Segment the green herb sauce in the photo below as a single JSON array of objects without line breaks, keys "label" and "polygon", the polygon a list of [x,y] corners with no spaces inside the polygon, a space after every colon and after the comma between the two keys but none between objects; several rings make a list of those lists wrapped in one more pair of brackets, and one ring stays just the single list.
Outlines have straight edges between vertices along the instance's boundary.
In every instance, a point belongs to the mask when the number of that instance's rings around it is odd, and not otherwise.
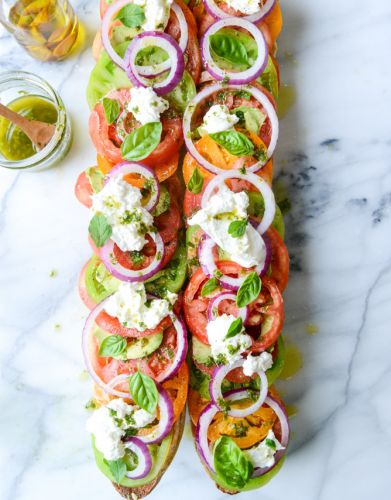
[{"label": "green herb sauce", "polygon": [[[32,156],[37,152],[35,147],[25,133],[20,128],[1,116],[0,119],[0,152],[6,160],[15,161],[23,160]],[[16,99],[7,105],[12,110],[32,120],[38,120],[43,122],[55,124],[57,120],[57,109],[53,103],[41,97],[33,96],[23,96]]]}]

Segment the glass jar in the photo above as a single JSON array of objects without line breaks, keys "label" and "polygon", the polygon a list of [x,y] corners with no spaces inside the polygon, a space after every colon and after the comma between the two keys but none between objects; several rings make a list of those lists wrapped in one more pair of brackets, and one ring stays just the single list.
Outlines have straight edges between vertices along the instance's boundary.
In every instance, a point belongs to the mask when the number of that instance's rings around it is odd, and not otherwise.
[{"label": "glass jar", "polygon": [[[34,171],[42,170],[54,165],[64,158],[69,150],[72,138],[71,131],[71,124],[63,103],[57,92],[45,81],[39,77],[30,73],[19,71],[13,71],[0,74],[0,102],[8,107],[24,97],[40,99],[52,104],[57,112],[57,117],[55,133],[48,144],[42,149],[22,160],[13,160],[7,159],[0,151],[0,166],[11,169],[24,169]],[[8,134],[2,134],[1,140],[5,140]],[[25,114],[21,111],[18,112]]]},{"label": "glass jar", "polygon": [[78,42],[79,34],[79,23],[72,7],[67,0],[0,0],[0,21],[4,26],[29,53],[37,59],[44,61],[58,61],[66,58]]}]

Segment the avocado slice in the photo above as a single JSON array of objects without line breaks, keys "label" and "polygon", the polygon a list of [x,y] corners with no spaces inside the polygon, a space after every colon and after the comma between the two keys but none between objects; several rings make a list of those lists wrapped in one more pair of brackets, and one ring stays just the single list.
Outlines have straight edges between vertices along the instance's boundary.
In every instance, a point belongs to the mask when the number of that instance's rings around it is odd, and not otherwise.
[{"label": "avocado slice", "polygon": [[[137,359],[145,357],[149,355],[155,351],[159,348],[163,339],[163,335],[162,331],[157,333],[146,337],[132,339],[128,339],[128,344],[125,359]],[[107,337],[112,335],[98,327],[96,327],[93,332],[93,335],[97,338],[99,347],[103,341]],[[122,360],[122,354],[121,357]]]},{"label": "avocado slice", "polygon": [[[148,475],[142,479],[134,480],[124,477],[119,484],[126,487],[134,487],[143,485],[148,483],[155,479],[165,462],[170,452],[173,435],[173,431],[158,445],[148,445],[152,458],[152,468]],[[97,464],[102,473],[106,475],[111,481],[116,482],[110,471],[110,470],[101,452],[96,448],[94,436],[92,436],[92,445],[95,458]]]},{"label": "avocado slice", "polygon": [[195,361],[202,364],[207,364],[214,363],[213,358],[211,353],[211,349],[209,345],[205,344],[199,340],[193,335],[192,342],[192,354]]},{"label": "avocado slice", "polygon": [[127,359],[137,359],[145,357],[149,355],[155,351],[159,348],[162,342],[163,338],[163,332],[158,332],[158,333],[144,337],[140,338],[132,339],[128,342],[127,351]]},{"label": "avocado slice", "polygon": [[112,276],[97,256],[93,256],[90,260],[86,269],[85,280],[86,289],[88,294],[94,302],[99,303],[117,290],[121,282],[121,281]]}]

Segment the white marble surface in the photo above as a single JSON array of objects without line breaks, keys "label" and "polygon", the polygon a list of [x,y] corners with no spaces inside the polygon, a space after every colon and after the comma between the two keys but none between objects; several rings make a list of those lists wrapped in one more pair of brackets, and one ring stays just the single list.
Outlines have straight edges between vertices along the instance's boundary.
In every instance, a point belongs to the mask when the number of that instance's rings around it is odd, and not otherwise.
[{"label": "white marble surface", "polygon": [[[334,0],[314,2],[282,0],[286,26],[279,45],[283,81],[294,86],[298,95],[296,103],[282,122],[276,169],[287,188],[293,207],[286,221],[289,247],[293,265],[291,280],[286,296],[286,334],[302,351],[305,365],[299,374],[282,386],[287,402],[298,406],[298,416],[292,420],[294,434],[287,462],[279,475],[263,490],[242,495],[242,499],[289,500],[388,499],[391,460],[390,343],[391,307],[391,154],[390,86],[391,6],[389,0]],[[63,64],[41,64],[30,59],[4,32],[0,31],[0,70],[20,68],[40,74],[58,88],[73,119],[75,138],[71,153],[59,168],[39,174],[0,172],[0,350],[1,372],[0,399],[0,499],[5,500],[87,499],[104,500],[119,498],[107,480],[96,470],[84,426],[86,415],[84,405],[90,396],[90,383],[84,376],[79,337],[86,312],[77,295],[76,282],[80,268],[90,254],[86,240],[87,213],[73,198],[73,185],[78,172],[95,161],[87,130],[88,111],[83,94],[93,62],[89,49]],[[174,463],[150,499],[183,498],[216,500],[223,497],[203,473],[187,430]],[[89,43],[98,24],[97,0],[73,2],[87,27]],[[317,324],[320,332],[312,337],[304,331],[309,323]],[[56,278],[48,277],[52,269],[59,271]]]}]

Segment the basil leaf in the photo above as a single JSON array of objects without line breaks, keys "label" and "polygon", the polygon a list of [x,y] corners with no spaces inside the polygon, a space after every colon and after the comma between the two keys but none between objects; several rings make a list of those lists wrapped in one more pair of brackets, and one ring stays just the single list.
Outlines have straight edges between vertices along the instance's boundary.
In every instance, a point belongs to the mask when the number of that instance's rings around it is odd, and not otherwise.
[{"label": "basil leaf", "polygon": [[119,100],[107,98],[105,97],[102,101],[105,117],[108,124],[112,124],[118,117],[120,112],[120,105],[118,101]]},{"label": "basil leaf", "polygon": [[104,338],[100,346],[99,351],[99,356],[106,357],[111,357],[119,359],[123,358],[123,354],[125,353],[127,346],[127,342],[125,338],[119,335],[111,335],[105,338]]},{"label": "basil leaf", "polygon": [[246,106],[240,106],[232,110],[233,113],[238,116],[241,120],[243,119],[245,127],[248,131],[253,133],[258,134],[262,125],[266,119],[266,115],[259,109]]},{"label": "basil leaf", "polygon": [[114,461],[104,459],[104,462],[108,467],[115,481],[115,482],[119,484],[120,482],[125,476],[127,469],[125,461],[123,459],[113,460]]},{"label": "basil leaf", "polygon": [[88,231],[93,241],[98,248],[102,247],[107,241],[110,237],[112,233],[112,227],[108,222],[105,216],[101,214],[97,214],[92,217],[88,227]]},{"label": "basil leaf", "polygon": [[211,278],[205,283],[201,290],[201,296],[206,296],[213,292],[219,285],[219,283],[217,279],[215,278]]},{"label": "basil leaf", "polygon": [[141,6],[131,3],[124,6],[118,13],[115,19],[121,21],[123,25],[129,28],[133,28],[141,26],[145,19],[145,15],[144,10]]},{"label": "basil leaf", "polygon": [[201,174],[197,168],[195,168],[190,179],[187,187],[191,193],[195,194],[199,194],[202,190],[204,180]]},{"label": "basil leaf", "polygon": [[130,379],[129,387],[132,398],[139,407],[145,410],[150,413],[154,412],[157,406],[158,398],[158,392],[154,381],[148,376],[139,371],[137,371]]},{"label": "basil leaf", "polygon": [[276,450],[276,444],[274,440],[272,439],[268,439],[268,437],[265,441],[265,444],[270,448],[274,450]]},{"label": "basil leaf", "polygon": [[237,293],[236,301],[237,307],[243,307],[247,305],[253,301],[257,298],[261,290],[262,284],[257,272],[253,272],[249,274],[240,287]]},{"label": "basil leaf", "polygon": [[218,144],[224,148],[233,155],[238,156],[248,156],[254,154],[254,146],[252,142],[243,134],[235,130],[228,130],[224,131],[210,134],[210,137]]},{"label": "basil leaf", "polygon": [[93,189],[94,193],[98,193],[99,192],[103,189],[104,183],[104,174],[96,167],[91,167],[85,170],[86,174],[86,175]]},{"label": "basil leaf", "polygon": [[243,322],[241,317],[237,317],[231,324],[225,337],[226,340],[235,336],[241,332],[243,327]]},{"label": "basil leaf", "polygon": [[231,35],[225,34],[221,34],[217,33],[209,37],[210,47],[213,53],[231,63],[238,64],[248,64],[248,55],[245,46],[235,37]]},{"label": "basil leaf", "polygon": [[231,222],[228,228],[228,232],[233,238],[237,238],[241,237],[245,234],[247,225],[247,220],[236,220]]},{"label": "basil leaf", "polygon": [[150,122],[134,130],[129,134],[126,137],[121,147],[121,151],[123,158],[129,161],[136,161],[141,160],[150,155],[159,144],[162,132],[162,126],[161,122]]},{"label": "basil leaf", "polygon": [[239,489],[243,488],[251,477],[253,470],[253,464],[248,460],[243,452],[235,442],[230,438],[222,435],[216,443],[214,450],[214,464],[216,472],[229,486]]}]

